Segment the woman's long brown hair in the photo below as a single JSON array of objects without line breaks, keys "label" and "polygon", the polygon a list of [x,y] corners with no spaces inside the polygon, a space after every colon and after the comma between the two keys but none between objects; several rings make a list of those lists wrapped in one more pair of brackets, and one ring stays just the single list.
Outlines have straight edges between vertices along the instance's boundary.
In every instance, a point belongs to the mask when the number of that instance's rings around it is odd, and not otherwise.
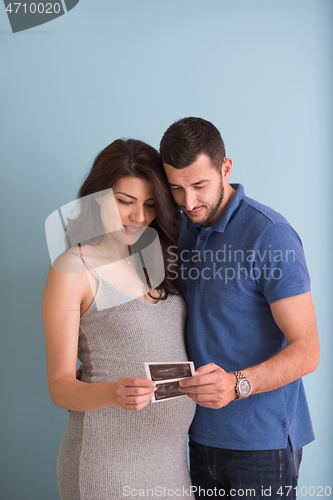
[{"label": "woman's long brown hair", "polygon": [[[111,188],[118,179],[125,177],[136,177],[151,182],[155,196],[155,209],[156,217],[150,226],[157,231],[162,249],[165,271],[165,277],[161,284],[155,288],[161,293],[162,298],[166,298],[169,294],[178,294],[178,282],[172,277],[175,275],[174,260],[170,260],[171,254],[174,256],[177,251],[177,244],[180,228],[180,213],[168,187],[167,180],[159,153],[151,146],[141,141],[131,139],[125,140],[117,139],[98,154],[88,175],[79,190],[78,197],[83,199],[80,204],[80,213],[78,217],[69,221],[67,227],[71,235],[71,245],[86,242],[91,234],[96,234],[96,220],[100,220],[101,227],[100,234],[104,233],[102,222],[98,216],[99,206],[92,197],[88,197],[86,202],[83,197]],[[94,239],[90,244],[99,244],[102,237]],[[173,247],[172,253],[168,252],[169,247]]]}]

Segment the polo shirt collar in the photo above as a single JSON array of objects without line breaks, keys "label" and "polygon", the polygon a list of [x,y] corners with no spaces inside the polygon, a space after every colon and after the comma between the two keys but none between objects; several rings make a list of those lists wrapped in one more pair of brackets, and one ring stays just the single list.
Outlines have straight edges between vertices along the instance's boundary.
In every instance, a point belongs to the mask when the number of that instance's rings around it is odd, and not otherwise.
[{"label": "polo shirt collar", "polygon": [[244,187],[240,184],[231,184],[231,187],[236,190],[236,192],[224,210],[221,215],[210,228],[215,231],[223,233],[231,217],[235,211],[238,207],[242,199],[245,195]]},{"label": "polo shirt collar", "polygon": [[[232,215],[238,207],[242,199],[245,195],[244,187],[240,184],[231,184],[231,187],[236,190],[236,192],[229,203],[224,210],[221,215],[213,225],[203,229],[200,225],[193,225],[199,229],[206,230],[212,230],[223,233]],[[186,221],[186,226],[188,230],[191,224],[187,218]]]}]

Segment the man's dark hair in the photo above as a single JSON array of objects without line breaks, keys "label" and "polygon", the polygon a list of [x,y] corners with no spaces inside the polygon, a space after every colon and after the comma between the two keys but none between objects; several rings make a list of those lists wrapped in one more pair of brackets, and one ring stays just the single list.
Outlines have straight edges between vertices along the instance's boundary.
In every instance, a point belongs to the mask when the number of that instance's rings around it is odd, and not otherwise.
[{"label": "man's dark hair", "polygon": [[197,160],[198,156],[204,153],[211,159],[212,165],[219,170],[225,158],[225,148],[223,140],[219,131],[212,123],[203,119],[194,117],[186,117],[172,124],[165,132],[160,143],[160,152],[163,162],[177,169],[182,169],[187,167]]}]

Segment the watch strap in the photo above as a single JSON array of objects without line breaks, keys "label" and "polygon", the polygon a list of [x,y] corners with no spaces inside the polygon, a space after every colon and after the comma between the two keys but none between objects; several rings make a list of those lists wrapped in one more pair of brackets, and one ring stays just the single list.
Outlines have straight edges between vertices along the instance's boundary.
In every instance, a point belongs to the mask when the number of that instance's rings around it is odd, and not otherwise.
[{"label": "watch strap", "polygon": [[236,394],[237,396],[235,400],[239,400],[246,399],[247,396],[242,395],[239,389],[239,385],[241,380],[246,379],[246,378],[242,373],[241,371],[233,371],[230,373],[232,373],[236,376],[236,380],[237,379],[235,388]]}]

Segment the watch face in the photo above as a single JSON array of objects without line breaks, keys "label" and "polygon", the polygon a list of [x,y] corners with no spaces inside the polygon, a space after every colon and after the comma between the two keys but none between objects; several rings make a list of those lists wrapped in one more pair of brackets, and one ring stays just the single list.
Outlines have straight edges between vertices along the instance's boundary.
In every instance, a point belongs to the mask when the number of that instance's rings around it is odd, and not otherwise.
[{"label": "watch face", "polygon": [[250,382],[246,379],[242,379],[239,384],[239,391],[242,396],[246,397],[250,395],[251,391],[251,386]]}]

